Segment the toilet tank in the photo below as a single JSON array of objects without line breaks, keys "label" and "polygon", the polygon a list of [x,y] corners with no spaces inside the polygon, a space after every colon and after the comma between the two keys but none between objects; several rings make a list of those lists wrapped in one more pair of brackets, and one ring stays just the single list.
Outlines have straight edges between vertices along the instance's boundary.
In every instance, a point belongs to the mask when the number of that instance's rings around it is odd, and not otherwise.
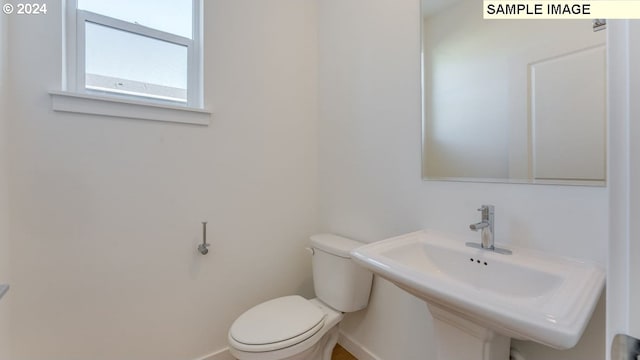
[{"label": "toilet tank", "polygon": [[351,259],[350,251],[365,244],[332,234],[319,234],[311,236],[311,246],[313,250],[312,262],[314,286],[316,296],[326,304],[338,311],[345,312],[353,312],[365,308],[368,304],[373,276],[371,272],[358,265]]}]

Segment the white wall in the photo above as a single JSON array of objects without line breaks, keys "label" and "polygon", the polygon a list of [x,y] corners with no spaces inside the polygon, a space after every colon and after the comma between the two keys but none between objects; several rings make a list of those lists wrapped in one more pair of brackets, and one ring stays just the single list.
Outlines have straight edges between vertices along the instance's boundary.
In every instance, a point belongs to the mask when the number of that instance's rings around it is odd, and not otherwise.
[{"label": "white wall", "polygon": [[[518,36],[510,37],[511,33],[494,31],[492,26],[476,15],[481,9],[481,3],[473,0],[459,2],[429,16],[424,17],[423,32],[425,69],[424,73],[425,129],[425,154],[423,158],[427,176],[433,178],[460,177],[483,178],[509,178],[509,123],[527,123],[513,108],[525,102],[510,98],[516,93],[518,77],[506,69],[517,68],[507,53],[510,45],[521,42]],[[481,86],[469,86],[469,83],[484,84]],[[511,22],[499,24],[509,28]],[[527,178],[527,174],[520,174],[519,178]],[[528,161],[525,151],[524,163]]]},{"label": "white wall", "polygon": [[[630,306],[629,319],[629,335],[640,339],[640,265],[638,259],[640,252],[640,224],[636,221],[632,220],[630,224],[629,252],[625,255],[630,256],[629,263],[629,302]],[[638,219],[640,212],[640,167],[638,163],[640,156],[640,130],[637,120],[640,115],[640,105],[637,100],[631,100],[629,118],[631,125],[629,157],[629,165],[630,175],[629,179],[630,185],[629,191],[630,199],[629,219]],[[630,84],[629,95],[630,99],[637,99],[640,94],[640,68],[638,64],[640,60],[640,47],[637,43],[640,39],[640,21],[630,21],[629,31],[630,49],[629,63],[630,67]]]},{"label": "white wall", "polygon": [[607,308],[607,345],[609,350],[615,335],[623,333],[640,339],[640,287],[639,283],[640,273],[637,257],[640,250],[640,226],[637,221],[640,210],[640,186],[638,180],[640,176],[640,167],[637,160],[640,155],[640,130],[637,120],[640,115],[640,107],[636,99],[640,96],[640,69],[637,64],[640,59],[640,21],[615,20],[610,22],[609,31],[611,65],[610,70],[610,122],[609,127],[610,149],[610,177],[611,181],[610,208],[610,246],[607,296],[609,300]]},{"label": "white wall", "polygon": [[[11,360],[48,359],[115,359],[192,360],[226,347],[226,331],[233,320],[248,307],[272,297],[292,293],[311,295],[310,259],[304,250],[310,234],[316,230],[317,208],[317,150],[316,141],[317,95],[317,31],[315,2],[311,0],[205,0],[205,104],[216,112],[210,126],[204,127],[51,112],[49,90],[61,88],[60,2],[49,2],[48,15],[17,17],[10,23],[10,61],[14,94],[9,116],[12,159],[10,186],[12,197],[13,342],[15,353]],[[210,254],[204,257],[196,253],[203,219],[209,221]]]},{"label": "white wall", "polygon": [[[607,257],[607,188],[599,188],[440,182],[422,182],[420,165],[421,139],[419,62],[420,40],[419,0],[384,1],[380,0],[326,0],[319,3],[320,53],[320,106],[319,133],[320,225],[322,229],[369,242],[423,228],[431,228],[467,236],[476,241],[478,235],[468,231],[468,224],[478,220],[477,206],[488,203],[496,205],[496,236],[498,241],[596,261],[604,265]],[[362,344],[382,360],[417,360],[434,359],[435,353],[430,319],[426,306],[420,301],[380,279],[376,279],[369,310],[347,316],[342,326],[345,335]],[[574,350],[559,352],[531,343],[513,342],[530,360],[604,359],[604,304],[600,303],[583,339]]]},{"label": "white wall", "polygon": [[[8,81],[7,62],[7,44],[8,40],[7,35],[8,30],[7,23],[8,18],[4,14],[0,14],[0,284],[10,283],[9,254],[10,250],[9,237],[9,221],[8,188],[7,180],[8,170],[8,160],[6,143],[7,139],[6,124],[7,126],[7,106],[8,106],[6,86]],[[9,314],[9,304],[11,296],[11,291],[0,302],[0,359],[10,359]]]}]

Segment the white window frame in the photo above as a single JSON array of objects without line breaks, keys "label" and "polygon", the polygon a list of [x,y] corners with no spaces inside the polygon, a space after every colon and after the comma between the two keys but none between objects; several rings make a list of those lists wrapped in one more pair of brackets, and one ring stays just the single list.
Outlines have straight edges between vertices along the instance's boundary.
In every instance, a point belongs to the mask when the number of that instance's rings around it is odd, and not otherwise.
[{"label": "white window frame", "polygon": [[[110,100],[117,99],[122,99],[130,102],[166,105],[173,107],[185,107],[195,109],[203,109],[203,92],[202,35],[202,0],[192,0],[192,39],[151,28],[83,10],[77,9],[77,0],[66,0],[65,55],[66,66],[63,70],[64,74],[62,87],[63,91],[81,96],[104,97]],[[187,103],[169,101],[134,95],[129,95],[85,89],[85,22],[90,22],[96,24],[170,43],[187,47]]]}]

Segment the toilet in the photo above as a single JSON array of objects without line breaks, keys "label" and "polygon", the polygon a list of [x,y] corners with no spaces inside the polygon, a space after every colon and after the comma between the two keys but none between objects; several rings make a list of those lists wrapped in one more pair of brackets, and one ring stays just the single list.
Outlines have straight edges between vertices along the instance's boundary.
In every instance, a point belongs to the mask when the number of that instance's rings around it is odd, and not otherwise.
[{"label": "toilet", "polygon": [[255,306],[238,317],[229,329],[228,338],[231,355],[240,360],[330,360],[332,351],[338,340],[338,324],[347,312],[354,312],[365,308],[368,304],[372,281],[372,273],[357,265],[351,260],[350,251],[364,244],[359,242],[332,234],[320,234],[311,236],[312,263],[314,286],[317,298],[309,300],[297,295],[282,297],[270,300]]}]

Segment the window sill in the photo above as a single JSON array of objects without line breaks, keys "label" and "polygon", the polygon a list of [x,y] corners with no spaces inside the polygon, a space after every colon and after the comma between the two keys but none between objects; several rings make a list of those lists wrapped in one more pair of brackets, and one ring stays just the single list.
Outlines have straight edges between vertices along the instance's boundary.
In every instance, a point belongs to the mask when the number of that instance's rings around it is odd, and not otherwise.
[{"label": "window sill", "polygon": [[66,91],[50,91],[52,102],[52,107],[53,111],[86,114],[97,115],[121,118],[137,119],[168,122],[201,125],[207,126],[210,122],[211,116],[211,112],[204,109],[151,103],[147,102],[96,95],[75,93]]}]

